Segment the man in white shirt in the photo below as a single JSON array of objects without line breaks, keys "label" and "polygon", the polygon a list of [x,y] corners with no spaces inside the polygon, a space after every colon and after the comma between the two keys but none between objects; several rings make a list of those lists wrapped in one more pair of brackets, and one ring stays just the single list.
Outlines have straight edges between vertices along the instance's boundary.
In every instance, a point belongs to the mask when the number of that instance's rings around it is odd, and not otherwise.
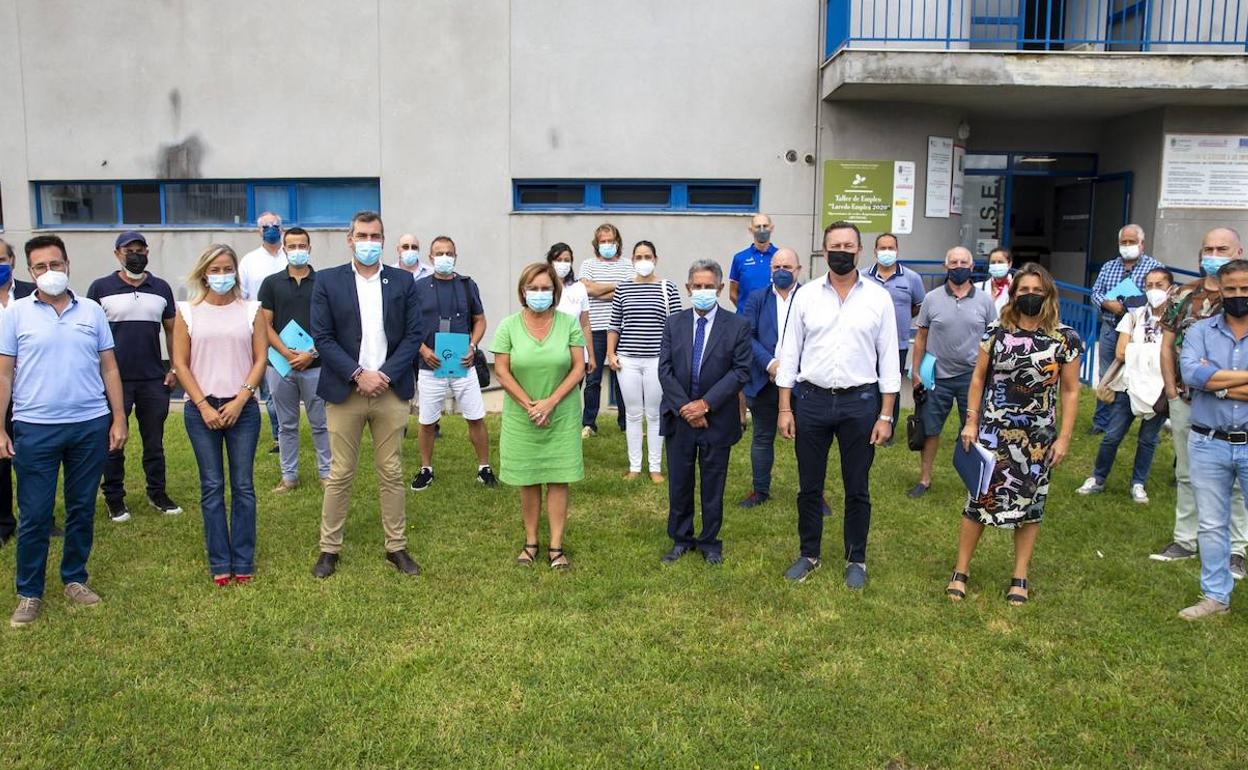
[{"label": "man in white shirt", "polygon": [[[265,211],[257,219],[257,226],[262,241],[260,246],[243,256],[238,265],[238,282],[245,300],[257,301],[260,287],[268,276],[286,270],[288,262],[282,244],[282,220],[276,213]],[[261,380],[259,396],[265,403],[271,429],[273,442],[270,452],[275,454],[280,451],[278,441],[278,421],[276,408],[266,381]]]},{"label": "man in white shirt", "polygon": [[834,439],[838,442],[844,498],[845,583],[852,590],[866,585],[866,547],[871,513],[869,474],[875,449],[892,437],[892,406],[901,387],[894,307],[889,293],[873,281],[864,281],[855,266],[861,253],[861,234],[854,224],[842,221],[830,224],[824,231],[824,247],[830,273],[793,295],[776,378],[779,395],[778,431],[785,439],[795,439],[799,478],[798,510],[801,553],[784,577],[799,582],[820,566],[822,527],[821,503],[829,450]]}]

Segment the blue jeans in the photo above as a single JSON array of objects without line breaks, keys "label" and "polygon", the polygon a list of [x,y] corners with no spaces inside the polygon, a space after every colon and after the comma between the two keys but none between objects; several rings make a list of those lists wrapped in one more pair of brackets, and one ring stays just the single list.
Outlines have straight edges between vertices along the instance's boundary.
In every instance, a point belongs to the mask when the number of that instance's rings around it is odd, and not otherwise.
[{"label": "blue jeans", "polygon": [[[1128,432],[1135,418],[1131,408],[1130,397],[1126,392],[1119,392],[1110,407],[1109,422],[1095,460],[1093,475],[1099,483],[1104,483],[1112,468],[1119,445]],[[1160,414],[1140,423],[1131,484],[1145,484],[1150,471],[1160,432],[1166,418]]]},{"label": "blue jeans", "polygon": [[110,417],[106,415],[80,423],[38,424],[15,421],[13,425],[14,457],[12,461],[17,483],[17,500],[20,513],[17,530],[16,565],[16,592],[19,597],[41,598],[44,592],[47,556],[59,471],[64,466],[65,527],[60,572],[62,581],[86,583],[88,576],[86,566],[92,547],[96,491],[100,483],[107,456]]},{"label": "blue jeans", "polygon": [[[1110,321],[1102,317],[1100,321],[1100,329],[1098,337],[1098,377],[1103,377],[1112,364],[1115,358],[1118,335],[1115,322]],[[1093,427],[1107,432],[1109,428],[1113,406],[1097,400],[1095,407],[1092,422]]]},{"label": "blue jeans", "polygon": [[749,400],[749,407],[753,415],[753,425],[750,452],[752,471],[753,492],[764,495],[769,495],[774,459],[774,444],[777,431],[778,409],[778,387],[772,382],[768,382],[755,397]]},{"label": "blue jeans", "polygon": [[[184,410],[184,424],[198,464],[201,489],[201,507],[209,566],[213,575],[253,573],[256,532],[256,499],[253,482],[253,467],[261,422],[258,406],[253,398],[248,401],[234,426],[221,430],[213,430],[207,427],[198,409],[188,404]],[[222,454],[223,445],[228,460],[231,497],[229,518],[227,522],[225,494],[225,469]],[[209,397],[209,403],[218,408],[228,401]]]},{"label": "blue jeans", "polygon": [[584,400],[582,425],[597,429],[597,419],[601,406],[601,385],[604,378],[609,376],[614,400],[617,406],[617,421],[621,431],[626,429],[626,412],[617,376],[606,364],[607,340],[608,331],[591,331],[592,340],[587,341],[592,346],[597,366],[593,372],[587,374],[584,380]]},{"label": "blue jeans", "polygon": [[1236,445],[1191,431],[1189,438],[1190,475],[1196,502],[1198,521],[1197,541],[1201,565],[1200,586],[1204,595],[1224,604],[1229,603],[1234,581],[1229,568],[1231,491],[1237,484],[1243,494],[1248,495],[1248,445]]}]

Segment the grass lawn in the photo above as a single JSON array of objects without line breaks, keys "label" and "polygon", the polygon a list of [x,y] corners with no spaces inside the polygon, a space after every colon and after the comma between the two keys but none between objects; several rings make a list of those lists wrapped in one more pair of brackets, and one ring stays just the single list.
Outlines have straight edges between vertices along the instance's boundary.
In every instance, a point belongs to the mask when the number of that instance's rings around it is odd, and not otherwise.
[{"label": "grass lawn", "polygon": [[[949,462],[950,423],[932,492],[919,503],[904,497],[917,476],[917,457],[901,444],[877,454],[872,480],[874,508],[868,588],[853,594],[842,585],[839,471],[829,478],[834,515],[825,534],[825,568],[799,586],[780,579],[797,552],[792,445],[779,446],[773,502],[746,512],[734,505],[750,489],[748,438],[734,450],[724,530],[726,564],[713,569],[694,556],[664,569],[666,490],[644,479],[626,484],[624,440],[608,417],[601,436],[585,443],[588,479],[573,488],[568,574],[512,565],[523,540],[515,489],[485,490],[473,481],[475,464],[459,417],[444,420],[434,487],[408,497],[409,549],[425,570],[420,579],[403,578],[384,561],[372,471],[361,472],[338,574],[322,583],[309,575],[317,551],[320,493],[314,483],[285,498],[269,494],[279,475],[263,438],[255,476],[260,503],[257,581],[220,590],[208,580],[195,464],[178,414],[168,422],[169,490],[188,513],[164,518],[145,504],[137,438],[129,448],[131,523],[98,519],[90,580],[105,600],[98,608],[69,608],[61,595],[53,553],[44,615],[36,625],[0,636],[0,765],[7,767],[570,767],[1243,767],[1248,758],[1248,610],[1193,626],[1175,618],[1198,594],[1198,563],[1158,564],[1145,557],[1169,539],[1174,498],[1168,433],[1157,454],[1147,508],[1130,503],[1126,476],[1135,438],[1125,441],[1107,492],[1089,500],[1072,492],[1089,471],[1098,440],[1084,435],[1093,399],[1087,393],[1072,455],[1056,475],[1032,570],[1033,602],[1013,610],[1002,601],[1012,562],[1009,532],[987,531],[974,564],[968,599],[955,607],[944,598],[964,495]],[[0,551],[6,614],[13,607],[12,546]],[[408,475],[418,466],[414,433],[404,453]],[[305,432],[304,475],[314,466]]]}]

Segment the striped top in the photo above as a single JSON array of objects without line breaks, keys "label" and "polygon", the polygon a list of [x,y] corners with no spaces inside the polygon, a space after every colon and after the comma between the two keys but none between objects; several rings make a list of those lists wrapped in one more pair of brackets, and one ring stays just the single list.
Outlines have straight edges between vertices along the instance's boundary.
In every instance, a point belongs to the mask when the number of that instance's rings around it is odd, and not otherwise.
[{"label": "striped top", "polygon": [[673,281],[663,280],[652,283],[622,282],[617,286],[611,306],[609,330],[618,332],[620,336],[616,349],[617,354],[631,357],[654,358],[659,356],[664,325],[668,316],[681,310],[681,297]]},{"label": "striped top", "polygon": [[[610,261],[592,257],[582,262],[580,276],[596,283],[608,283],[615,284],[630,280],[636,275],[631,260],[627,258],[618,258]],[[610,324],[612,304],[611,300],[603,300],[590,296],[589,305],[591,331],[607,331]]]}]

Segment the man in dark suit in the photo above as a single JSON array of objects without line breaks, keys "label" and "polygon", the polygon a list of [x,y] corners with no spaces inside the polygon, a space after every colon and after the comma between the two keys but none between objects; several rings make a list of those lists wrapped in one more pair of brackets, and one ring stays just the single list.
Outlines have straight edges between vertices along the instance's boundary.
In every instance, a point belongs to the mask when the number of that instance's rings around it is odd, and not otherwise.
[{"label": "man in dark suit", "polygon": [[413,364],[422,340],[420,310],[414,283],[406,271],[379,264],[385,235],[379,214],[365,210],[354,215],[347,239],[353,255],[350,263],[318,272],[311,301],[312,335],[322,364],[317,394],[327,402],[326,417],[332,460],[322,506],[320,554],[312,572],[318,579],[330,576],[336,569],[363,430],[366,423],[372,436],[387,560],[405,575],[418,575],[421,569],[406,551],[405,491],[402,477],[401,446],[415,387]]},{"label": "man in dark suit", "polygon": [[[0,238],[0,304],[5,307],[14,300],[19,299],[34,293],[35,283],[18,280],[13,272],[16,266],[15,253],[11,245]],[[0,460],[0,548],[12,539],[16,531],[16,521],[13,510],[12,464],[10,459]],[[12,436],[12,408],[11,403],[5,414],[5,431]],[[62,533],[53,521],[51,534],[56,537]]]},{"label": "man in dark suit", "polygon": [[[731,447],[740,440],[742,429],[737,408],[738,395],[750,378],[751,350],[750,326],[744,317],[721,309],[716,301],[723,287],[723,271],[717,262],[699,259],[690,267],[687,286],[694,308],[671,315],[665,323],[659,362],[659,377],[662,385],[661,432],[665,437],[669,474],[669,509],[668,532],[674,545],[660,560],[666,564],[673,563],[690,550],[698,549],[709,564],[722,563],[722,543],[718,537],[722,519],[723,499]],[[701,476],[702,532],[694,537],[694,509],[695,465]]]}]

